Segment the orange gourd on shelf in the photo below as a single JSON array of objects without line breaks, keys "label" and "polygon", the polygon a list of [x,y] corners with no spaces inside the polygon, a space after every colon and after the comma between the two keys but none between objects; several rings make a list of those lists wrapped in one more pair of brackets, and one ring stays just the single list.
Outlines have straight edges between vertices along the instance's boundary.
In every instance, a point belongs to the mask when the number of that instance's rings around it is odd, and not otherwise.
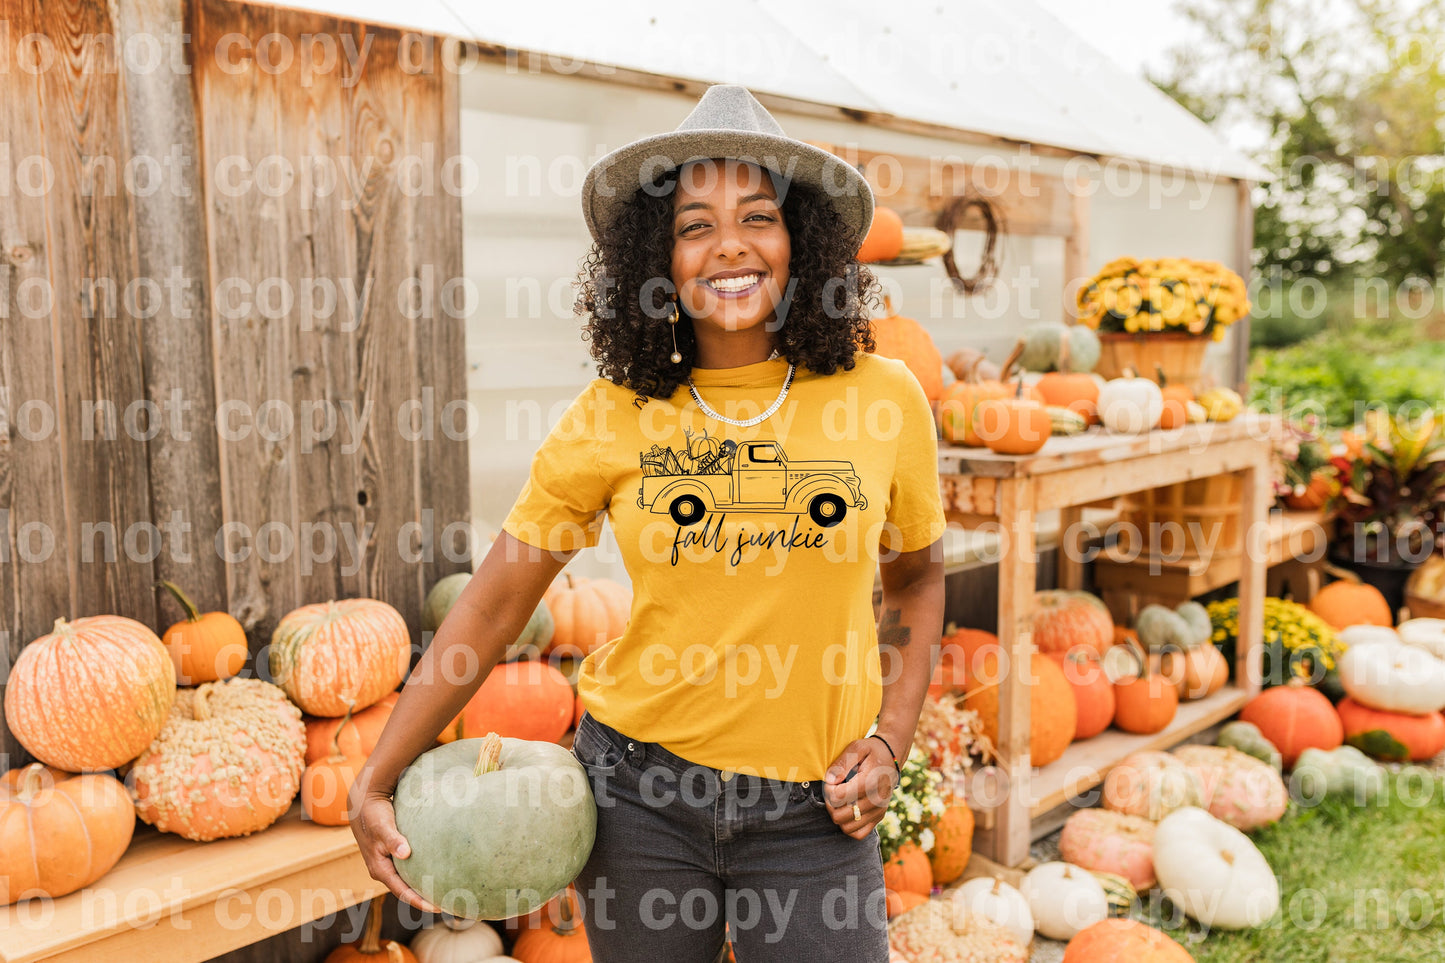
[{"label": "orange gourd on shelf", "polygon": [[1003,398],[983,400],[974,410],[974,431],[992,452],[1013,455],[1025,455],[1034,453],[1041,449],[1052,433],[1052,421],[1042,401],[1024,397],[1024,387],[1021,375],[1011,395]]},{"label": "orange gourd on shelf", "polygon": [[902,844],[893,855],[884,864],[884,880],[886,889],[898,892],[912,892],[927,896],[931,891],[933,880],[932,869],[928,856],[916,842],[908,841]]},{"label": "orange gourd on shelf", "polygon": [[1307,608],[1337,630],[1360,624],[1390,627],[1394,624],[1389,604],[1382,593],[1376,588],[1363,582],[1341,579],[1324,586],[1308,603]]},{"label": "orange gourd on shelf", "polygon": [[[1032,676],[1026,682],[1030,692],[1030,749],[1032,766],[1045,766],[1061,757],[1075,737],[1077,721],[1077,707],[1073,689],[1059,665],[1046,655],[1034,651],[1028,669]],[[965,706],[979,713],[984,736],[994,745],[999,745],[998,723],[1000,690],[1004,677],[998,649],[984,653],[980,670],[968,677]],[[1018,667],[1010,666],[1008,671],[1018,671]]]},{"label": "orange gourd on shelf", "polygon": [[271,677],[305,713],[338,718],[351,706],[360,711],[397,689],[410,667],[411,641],[405,620],[393,606],[375,599],[354,598],[304,605],[284,615],[273,633],[269,653]]},{"label": "orange gourd on shelf", "polygon": [[361,939],[355,943],[342,944],[330,952],[324,959],[323,963],[419,963],[411,950],[394,941],[380,939],[381,915],[386,895],[374,897],[368,908],[368,915]]},{"label": "orange gourd on shelf", "polygon": [[0,905],[7,905],[20,899],[39,896],[56,898],[91,885],[111,870],[123,855],[133,835],[135,820],[134,806],[122,783],[107,774],[74,775],[37,763],[7,772],[0,784]]},{"label": "orange gourd on shelf", "polygon": [[178,685],[189,686],[232,677],[239,673],[248,655],[248,643],[244,629],[234,617],[223,611],[214,611],[201,614],[189,598],[172,582],[164,580],[156,583],[169,593],[184,610],[186,618],[169,626],[161,639],[172,658]]},{"label": "orange gourd on shelf", "polygon": [[1160,387],[1163,406],[1158,427],[1165,429],[1179,428],[1189,421],[1189,404],[1195,401],[1194,392],[1187,386],[1169,383],[1161,366],[1156,365],[1157,382]]},{"label": "orange gourd on shelf", "polygon": [[893,314],[886,317],[873,319],[871,323],[876,355],[903,361],[921,385],[930,403],[940,400],[944,392],[943,377],[943,358],[926,328],[914,319]]},{"label": "orange gourd on shelf", "polygon": [[336,718],[308,716],[304,718],[307,736],[306,764],[312,764],[331,755],[333,741],[342,756],[364,760],[371,754],[399,697],[399,693],[393,692],[367,708],[346,717]]},{"label": "orange gourd on shelf", "polygon": [[1101,656],[1114,644],[1114,625],[1108,609],[1098,597],[1083,591],[1060,589],[1036,591],[1031,617],[1033,643],[1038,650],[1047,654],[1059,656],[1073,650],[1080,649],[1092,655]]},{"label": "orange gourd on shelf", "polygon": [[321,758],[309,762],[302,774],[301,795],[303,810],[307,818],[320,825],[339,826],[348,824],[348,795],[365,759],[345,755],[339,746],[337,737],[351,719],[349,711],[343,718],[340,726],[333,730],[326,754]]},{"label": "orange gourd on shelf", "polygon": [[1099,383],[1091,373],[1070,371],[1068,367],[1070,347],[1070,339],[1066,328],[1061,333],[1058,369],[1042,375],[1035,386],[1046,405],[1068,408],[1084,418],[1087,424],[1094,424],[1098,422]]},{"label": "orange gourd on shelf", "polygon": [[880,205],[875,207],[871,224],[855,258],[861,263],[873,263],[892,260],[898,257],[902,249],[904,238],[901,216],[895,210]]},{"label": "orange gourd on shelf", "polygon": [[492,731],[503,737],[554,743],[564,735],[572,723],[576,702],[571,686],[559,670],[549,664],[533,661],[497,664],[461,712],[456,738],[481,737]]},{"label": "orange gourd on shelf", "polygon": [[1065,677],[1073,688],[1076,702],[1076,724],[1075,741],[1091,738],[1107,729],[1113,720],[1116,710],[1114,687],[1098,658],[1084,651],[1075,651],[1062,656],[1055,656],[1064,672]]},{"label": "orange gourd on shelf", "polygon": [[600,578],[589,579],[565,573],[551,584],[543,595],[543,601],[553,617],[554,629],[551,640],[541,653],[546,657],[584,657],[606,643],[622,635],[629,621],[633,595],[630,589],[610,579]]},{"label": "orange gourd on shelf", "polygon": [[1123,679],[1115,679],[1116,710],[1114,724],[1123,731],[1138,734],[1150,734],[1160,732],[1169,726],[1177,713],[1179,700],[1177,687],[1169,678],[1150,670],[1149,662],[1137,644],[1129,644],[1129,653],[1134,656],[1138,667],[1137,674]]},{"label": "orange gourd on shelf", "polygon": [[975,816],[966,803],[957,802],[948,806],[933,826],[934,846],[928,855],[934,883],[946,886],[960,878],[972,856],[972,841],[975,825]]}]

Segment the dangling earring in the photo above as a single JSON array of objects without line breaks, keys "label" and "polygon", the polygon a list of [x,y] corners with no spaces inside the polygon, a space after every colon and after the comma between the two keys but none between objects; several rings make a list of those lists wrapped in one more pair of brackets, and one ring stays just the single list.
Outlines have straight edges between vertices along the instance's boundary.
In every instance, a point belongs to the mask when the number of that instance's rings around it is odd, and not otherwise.
[{"label": "dangling earring", "polygon": [[671,356],[672,363],[676,364],[682,362],[682,354],[677,350],[676,335],[676,325],[679,320],[679,312],[677,302],[674,300],[673,305],[672,315],[669,321],[671,327],[674,350]]}]

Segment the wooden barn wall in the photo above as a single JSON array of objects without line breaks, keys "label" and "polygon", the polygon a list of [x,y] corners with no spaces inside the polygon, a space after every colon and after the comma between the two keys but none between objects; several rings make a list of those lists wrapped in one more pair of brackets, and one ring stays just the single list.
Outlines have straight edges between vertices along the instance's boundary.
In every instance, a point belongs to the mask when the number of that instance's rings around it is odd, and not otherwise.
[{"label": "wooden barn wall", "polygon": [[[256,653],[283,614],[297,605],[353,595],[381,598],[401,610],[419,643],[423,590],[443,574],[469,569],[467,443],[460,415],[443,431],[446,405],[465,401],[464,320],[449,280],[462,277],[461,197],[444,189],[446,159],[457,154],[457,83],[436,52],[403,51],[400,33],[310,14],[215,0],[142,0],[108,7],[92,0],[7,0],[9,38],[39,35],[53,55],[40,71],[10,70],[0,85],[0,126],[5,132],[10,189],[0,195],[0,684],[24,645],[47,631],[55,619],[116,612],[160,630],[182,614],[152,587],[158,577],[178,581],[203,609],[225,608],[242,621]],[[189,33],[184,70],[134,73],[100,39],[140,31]],[[129,191],[123,173],[135,156],[162,157],[173,147],[180,162],[165,168],[173,190]],[[0,725],[0,763],[16,767],[30,758]],[[20,179],[42,169],[53,173],[42,190],[22,190]],[[176,275],[181,296],[146,299]],[[307,291],[339,290],[335,311]]]}]

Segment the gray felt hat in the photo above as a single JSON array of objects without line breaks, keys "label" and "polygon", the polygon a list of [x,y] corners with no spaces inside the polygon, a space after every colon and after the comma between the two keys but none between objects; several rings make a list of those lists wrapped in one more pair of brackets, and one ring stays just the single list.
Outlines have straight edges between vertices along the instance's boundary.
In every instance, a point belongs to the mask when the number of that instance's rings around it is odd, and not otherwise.
[{"label": "gray felt hat", "polygon": [[607,154],[589,169],[582,188],[583,213],[595,241],[639,188],[652,184],[657,176],[695,159],[726,158],[741,160],[769,169],[795,183],[809,184],[830,202],[861,243],[871,223],[874,203],[872,191],[863,176],[842,158],[785,135],[778,123],[745,87],[738,85],[711,85],[690,114],[673,132],[644,137]]}]

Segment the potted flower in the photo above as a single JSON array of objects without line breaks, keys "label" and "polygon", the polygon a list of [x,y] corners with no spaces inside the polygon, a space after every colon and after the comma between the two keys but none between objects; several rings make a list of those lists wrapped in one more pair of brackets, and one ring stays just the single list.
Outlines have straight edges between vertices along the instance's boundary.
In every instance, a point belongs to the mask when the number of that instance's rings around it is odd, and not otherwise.
[{"label": "potted flower", "polygon": [[1445,533],[1445,413],[1431,411],[1419,416],[1391,415],[1380,409],[1372,409],[1356,431],[1346,431],[1333,458],[1341,486],[1328,505],[1335,518],[1330,553],[1332,562],[1359,574],[1362,580],[1380,589],[1395,612],[1403,605],[1404,585],[1412,571],[1427,559]]},{"label": "potted flower", "polygon": [[1102,352],[1096,371],[1106,378],[1120,377],[1126,368],[1149,372],[1161,368],[1169,383],[1195,388],[1208,340],[1221,341],[1229,325],[1249,315],[1250,307],[1244,279],[1218,262],[1176,258],[1140,260],[1127,257],[1110,262],[1079,289],[1076,300],[1080,323],[1099,331]]},{"label": "potted flower", "polygon": [[1317,415],[1310,413],[1299,419],[1281,418],[1276,422],[1272,438],[1274,454],[1274,488],[1277,499],[1290,509],[1298,511],[1312,511],[1322,509],[1339,488],[1336,470]]}]

